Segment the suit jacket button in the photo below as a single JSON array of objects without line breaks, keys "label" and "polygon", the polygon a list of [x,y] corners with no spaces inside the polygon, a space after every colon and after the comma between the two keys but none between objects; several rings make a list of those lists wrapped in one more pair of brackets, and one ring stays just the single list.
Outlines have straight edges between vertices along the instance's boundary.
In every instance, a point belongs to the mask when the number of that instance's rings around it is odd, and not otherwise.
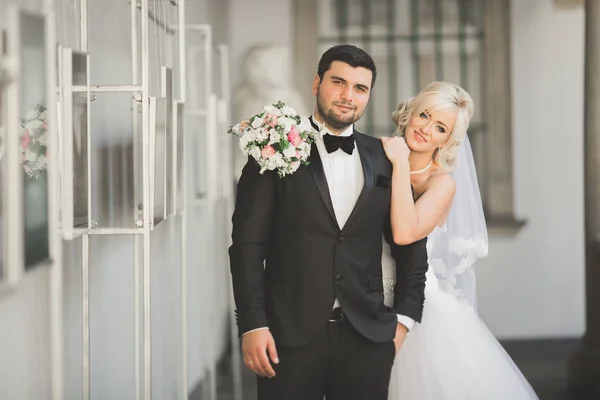
[{"label": "suit jacket button", "polygon": [[340,235],[338,238],[338,243],[343,243],[345,238],[344,235]]},{"label": "suit jacket button", "polygon": [[338,273],[338,274],[335,275],[335,279],[336,281],[340,281],[342,279],[342,275]]}]

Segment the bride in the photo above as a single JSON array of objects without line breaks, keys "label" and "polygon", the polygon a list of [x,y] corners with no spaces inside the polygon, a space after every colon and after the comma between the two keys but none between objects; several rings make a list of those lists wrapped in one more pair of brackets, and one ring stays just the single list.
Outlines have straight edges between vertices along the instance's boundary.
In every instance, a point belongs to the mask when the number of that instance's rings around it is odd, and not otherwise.
[{"label": "bride", "polygon": [[[414,325],[397,355],[391,377],[389,400],[522,400],[538,399],[536,394],[508,355],[476,314],[474,261],[487,255],[488,245],[487,232],[470,145],[466,132],[473,114],[473,102],[468,93],[457,85],[444,82],[433,82],[414,98],[400,105],[393,115],[399,136],[382,139],[386,154],[393,165],[391,222],[394,241],[399,244],[408,244],[428,236],[429,269],[427,273],[424,313],[421,324]],[[390,307],[393,303],[396,268],[387,245],[382,258],[385,302]]]}]

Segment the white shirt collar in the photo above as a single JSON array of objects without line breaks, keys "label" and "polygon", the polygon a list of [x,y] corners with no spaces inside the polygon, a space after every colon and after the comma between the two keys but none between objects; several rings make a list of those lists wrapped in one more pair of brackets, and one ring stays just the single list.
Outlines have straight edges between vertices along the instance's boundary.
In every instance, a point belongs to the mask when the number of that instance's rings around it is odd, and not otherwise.
[{"label": "white shirt collar", "polygon": [[324,128],[323,126],[315,117],[314,113],[312,114],[312,118],[313,122],[319,127],[320,138],[321,137],[326,134],[330,134],[334,136],[346,137],[352,135],[354,131],[354,125],[352,124],[343,131],[338,135],[335,135],[329,131],[329,129],[325,126]]}]

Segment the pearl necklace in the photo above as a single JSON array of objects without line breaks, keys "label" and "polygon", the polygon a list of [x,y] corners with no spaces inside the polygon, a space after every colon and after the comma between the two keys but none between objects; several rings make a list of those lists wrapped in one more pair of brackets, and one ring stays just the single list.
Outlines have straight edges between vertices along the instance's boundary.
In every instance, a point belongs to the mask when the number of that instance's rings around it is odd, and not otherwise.
[{"label": "pearl necklace", "polygon": [[416,174],[424,172],[428,170],[431,166],[433,162],[433,159],[432,159],[429,164],[428,166],[423,169],[416,171],[410,171],[410,174]]}]

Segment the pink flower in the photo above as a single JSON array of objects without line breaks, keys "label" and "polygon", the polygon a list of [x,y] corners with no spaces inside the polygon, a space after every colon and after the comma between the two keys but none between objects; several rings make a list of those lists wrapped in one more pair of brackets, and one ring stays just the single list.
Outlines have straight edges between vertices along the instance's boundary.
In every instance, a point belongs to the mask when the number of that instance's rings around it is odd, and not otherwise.
[{"label": "pink flower", "polygon": [[295,125],[294,126],[293,124],[287,137],[289,141],[292,145],[296,147],[300,145],[303,141]]},{"label": "pink flower", "polygon": [[275,127],[277,124],[278,117],[275,115],[271,114],[267,114],[264,118],[263,123],[272,127]]},{"label": "pink flower", "polygon": [[266,147],[262,149],[261,154],[261,155],[263,159],[267,159],[273,156],[276,152],[274,148],[272,146],[268,145]]},{"label": "pink flower", "polygon": [[240,123],[239,128],[240,132],[244,132],[250,125],[250,121],[248,120],[244,120]]},{"label": "pink flower", "polygon": [[23,150],[26,150],[29,146],[30,145],[32,140],[31,138],[28,130],[25,130],[21,140],[21,143]]}]

